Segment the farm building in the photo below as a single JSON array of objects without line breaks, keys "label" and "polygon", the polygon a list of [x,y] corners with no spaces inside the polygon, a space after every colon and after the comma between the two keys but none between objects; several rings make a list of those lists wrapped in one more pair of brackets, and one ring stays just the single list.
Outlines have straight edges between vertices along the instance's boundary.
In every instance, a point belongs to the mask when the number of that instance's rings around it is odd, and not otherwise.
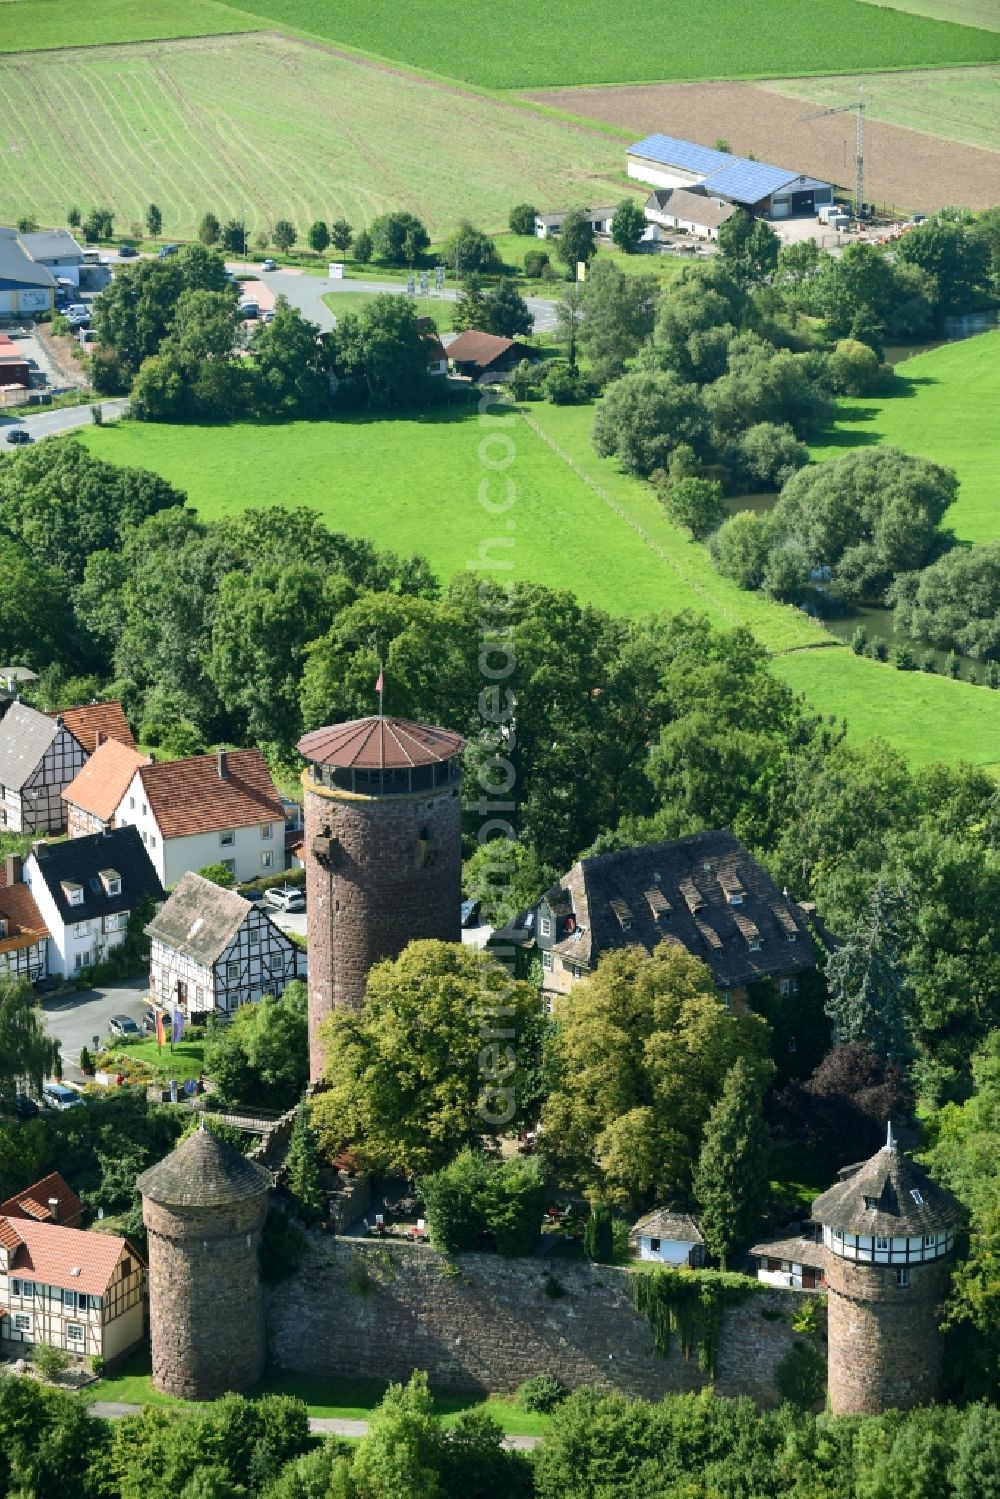
[{"label": "farm building", "polygon": [[449,363],[456,374],[473,379],[509,373],[521,360],[534,358],[533,351],[518,341],[475,330],[467,330],[450,343],[447,350]]},{"label": "farm building", "polygon": [[723,203],[684,188],[667,188],[654,191],[644,205],[645,218],[654,229],[653,240],[659,239],[659,229],[687,232],[703,239],[717,239],[719,229],[735,212],[735,205]]},{"label": "farm building", "polygon": [[626,156],[627,176],[656,188],[684,189],[723,203],[745,208],[762,217],[776,219],[814,215],[820,206],[833,202],[833,185],[794,171],[660,134],[653,134],[629,147]]},{"label": "farm building", "polygon": [[53,309],[57,282],[55,276],[44,264],[36,262],[24,245],[14,229],[0,227],[0,317],[16,317]]},{"label": "farm building", "polygon": [[[596,235],[610,236],[612,219],[616,210],[616,205],[607,205],[595,208],[584,208],[580,210]],[[535,233],[538,238],[545,239],[558,237],[570,210],[560,212],[535,215]]]},{"label": "farm building", "polygon": [[67,228],[18,234],[19,243],[35,264],[43,266],[58,278],[79,286],[85,255],[84,250]]}]

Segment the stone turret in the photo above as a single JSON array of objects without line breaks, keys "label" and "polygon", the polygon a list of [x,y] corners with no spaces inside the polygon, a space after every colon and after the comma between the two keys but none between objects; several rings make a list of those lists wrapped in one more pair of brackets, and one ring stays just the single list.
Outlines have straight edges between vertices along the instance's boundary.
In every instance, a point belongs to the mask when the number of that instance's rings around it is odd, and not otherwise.
[{"label": "stone turret", "polygon": [[904,1409],[934,1400],[940,1391],[943,1368],[943,1338],[939,1328],[942,1304],[947,1296],[956,1232],[962,1217],[961,1205],[897,1149],[890,1124],[886,1146],[866,1162],[842,1170],[840,1182],[813,1202],[812,1217],[822,1225],[829,1299],[828,1390],[833,1414],[869,1414],[893,1407]]},{"label": "stone turret", "polygon": [[149,1285],[153,1384],[166,1394],[190,1400],[211,1399],[226,1392],[250,1390],[261,1378],[264,1365],[264,1317],[258,1250],[272,1180],[269,1172],[202,1127],[138,1179],[149,1246]]},{"label": "stone turret", "polygon": [[369,971],[375,962],[396,957],[414,939],[461,940],[461,737],[450,731],[397,718],[375,716],[315,730],[299,741],[298,749],[308,763],[303,773],[308,919],[310,1075],[314,1082],[323,1072],[319,1027],[335,1007],[361,1007]]}]

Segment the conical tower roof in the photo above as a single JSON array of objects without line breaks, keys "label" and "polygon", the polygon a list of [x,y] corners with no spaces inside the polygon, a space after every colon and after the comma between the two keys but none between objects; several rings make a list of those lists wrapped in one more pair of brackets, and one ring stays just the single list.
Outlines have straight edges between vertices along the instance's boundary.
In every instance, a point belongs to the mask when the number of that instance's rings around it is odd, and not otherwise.
[{"label": "conical tower roof", "polygon": [[165,1206],[192,1207],[223,1206],[264,1194],[273,1186],[271,1174],[263,1167],[252,1161],[203,1126],[184,1140],[166,1157],[137,1177],[137,1186],[143,1196]]},{"label": "conical tower roof", "polygon": [[956,1227],[965,1215],[957,1198],[934,1182],[924,1170],[898,1151],[890,1127],[886,1145],[812,1203],[813,1220],[846,1233],[862,1236],[912,1237],[945,1232]]},{"label": "conical tower roof", "polygon": [[452,731],[396,717],[370,716],[359,720],[322,727],[305,735],[298,743],[298,749],[305,759],[317,764],[344,769],[404,769],[443,762],[461,753],[465,746],[464,738]]}]

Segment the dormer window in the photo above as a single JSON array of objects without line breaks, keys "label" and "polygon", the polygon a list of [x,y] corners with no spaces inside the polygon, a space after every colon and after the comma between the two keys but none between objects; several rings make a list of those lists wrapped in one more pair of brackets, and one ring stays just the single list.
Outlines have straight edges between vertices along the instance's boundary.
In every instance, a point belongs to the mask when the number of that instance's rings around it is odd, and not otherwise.
[{"label": "dormer window", "polygon": [[752,938],[749,943],[749,950],[752,952],[757,952],[761,950],[761,943],[759,938]]},{"label": "dormer window", "polygon": [[122,886],[120,873],[113,869],[100,870],[100,879],[107,896],[116,896],[121,894]]},{"label": "dormer window", "polygon": [[540,935],[548,938],[551,934],[551,929],[552,925],[550,916],[546,915],[541,915],[539,925]]},{"label": "dormer window", "polygon": [[82,886],[74,882],[63,882],[63,888],[67,901],[70,906],[82,906],[84,902],[84,890]]},{"label": "dormer window", "polygon": [[613,911],[616,916],[623,931],[630,931],[634,918],[634,913],[626,900],[620,897],[612,898],[610,903]]},{"label": "dormer window", "polygon": [[869,1211],[877,1211],[878,1209],[879,1203],[877,1198],[870,1196],[865,1196],[864,1201],[865,1209]]},{"label": "dormer window", "polygon": [[912,1188],[910,1191],[911,1198],[917,1206],[924,1206],[924,1200],[918,1188]]}]

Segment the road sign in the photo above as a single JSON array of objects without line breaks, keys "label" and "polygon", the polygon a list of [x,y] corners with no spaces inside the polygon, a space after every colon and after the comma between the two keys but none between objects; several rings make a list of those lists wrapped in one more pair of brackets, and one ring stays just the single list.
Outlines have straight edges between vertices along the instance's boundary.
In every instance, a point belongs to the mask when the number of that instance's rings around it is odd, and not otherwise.
[{"label": "road sign", "polygon": [[407,279],[406,286],[406,292],[408,296],[412,297],[415,295],[416,287],[415,279],[412,275]]},{"label": "road sign", "polygon": [[429,276],[426,271],[421,273],[420,280],[420,289],[421,295],[427,295],[429,290]]}]

